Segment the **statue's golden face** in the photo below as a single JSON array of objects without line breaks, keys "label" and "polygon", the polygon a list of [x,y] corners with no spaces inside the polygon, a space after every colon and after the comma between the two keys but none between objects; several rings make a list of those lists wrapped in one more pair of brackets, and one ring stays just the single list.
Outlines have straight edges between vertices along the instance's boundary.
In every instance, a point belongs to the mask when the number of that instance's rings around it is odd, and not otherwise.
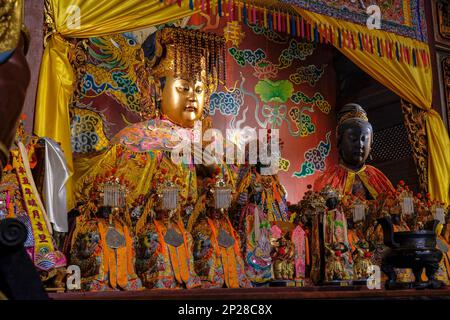
[{"label": "statue's golden face", "polygon": [[163,90],[161,100],[161,112],[171,121],[181,126],[191,128],[194,126],[194,122],[201,118],[205,106],[206,96],[206,85],[201,81],[193,79],[191,80],[180,78],[176,78],[171,75],[166,77],[166,81]]}]

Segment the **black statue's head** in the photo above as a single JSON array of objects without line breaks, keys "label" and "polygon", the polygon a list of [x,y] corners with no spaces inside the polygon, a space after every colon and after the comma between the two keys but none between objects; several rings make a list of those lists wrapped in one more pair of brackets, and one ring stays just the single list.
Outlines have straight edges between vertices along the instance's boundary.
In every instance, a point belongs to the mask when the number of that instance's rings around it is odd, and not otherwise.
[{"label": "black statue's head", "polygon": [[336,209],[339,202],[339,199],[336,197],[331,197],[326,200],[326,206],[329,210],[333,210]]},{"label": "black statue's head", "polygon": [[367,120],[366,112],[358,105],[354,104],[348,104],[341,109],[338,116],[339,118],[339,122],[337,130],[337,145],[339,152],[340,160],[342,164],[351,169],[356,170],[360,169],[365,163],[370,153],[373,142],[373,130],[371,125]]}]

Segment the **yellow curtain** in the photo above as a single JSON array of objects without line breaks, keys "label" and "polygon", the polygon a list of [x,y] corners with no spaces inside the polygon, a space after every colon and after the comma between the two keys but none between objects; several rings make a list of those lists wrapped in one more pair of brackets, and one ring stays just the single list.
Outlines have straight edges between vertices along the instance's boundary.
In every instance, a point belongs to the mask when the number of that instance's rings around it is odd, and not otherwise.
[{"label": "yellow curtain", "polygon": [[[432,71],[430,67],[424,67],[419,61],[417,66],[404,62],[397,61],[395,51],[393,54],[394,58],[390,59],[384,55],[380,57],[377,53],[376,42],[374,53],[360,50],[358,34],[364,35],[369,34],[374,38],[401,44],[407,47],[426,51],[429,58],[429,46],[425,43],[380,30],[369,30],[367,27],[318,14],[296,7],[299,14],[306,20],[313,25],[317,24],[319,31],[321,26],[331,27],[333,31],[333,43],[340,51],[369,75],[405,100],[428,112],[426,121],[428,142],[428,184],[429,192],[432,198],[449,204],[450,170],[450,139],[439,114],[432,109]],[[338,46],[337,29],[353,32],[356,48],[350,48],[345,45]]]},{"label": "yellow curtain", "polygon": [[[45,20],[52,30],[46,38],[46,45],[42,59],[38,86],[34,127],[35,135],[49,137],[60,143],[65,154],[71,175],[73,174],[73,160],[71,146],[69,104],[73,93],[74,75],[68,56],[71,46],[66,38],[84,38],[131,31],[168,22],[191,15],[197,11],[189,9],[189,1],[182,1],[181,9],[176,2],[170,5],[158,0],[94,0],[90,1],[82,0],[45,0]],[[72,177],[67,184],[68,210],[74,207],[72,192]]]}]

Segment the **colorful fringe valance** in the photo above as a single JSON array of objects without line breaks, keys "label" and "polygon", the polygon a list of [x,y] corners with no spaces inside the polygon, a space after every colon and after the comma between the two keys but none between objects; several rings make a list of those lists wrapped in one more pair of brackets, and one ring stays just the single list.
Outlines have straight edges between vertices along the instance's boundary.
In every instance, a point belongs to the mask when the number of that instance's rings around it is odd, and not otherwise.
[{"label": "colorful fringe valance", "polygon": [[305,20],[292,6],[276,1],[254,1],[232,0],[190,0],[190,6],[192,10],[197,9],[207,14],[216,15],[223,17],[229,21],[238,21],[247,24],[257,25],[281,33],[285,33],[311,42],[331,44],[339,48],[343,47],[362,51],[392,60],[394,59],[402,63],[421,68],[429,68],[431,64],[428,51],[423,48],[406,45],[403,42],[390,40],[385,37],[375,35],[366,28],[367,32],[356,32],[352,30],[341,28],[335,28],[334,26],[325,24],[319,24]]}]

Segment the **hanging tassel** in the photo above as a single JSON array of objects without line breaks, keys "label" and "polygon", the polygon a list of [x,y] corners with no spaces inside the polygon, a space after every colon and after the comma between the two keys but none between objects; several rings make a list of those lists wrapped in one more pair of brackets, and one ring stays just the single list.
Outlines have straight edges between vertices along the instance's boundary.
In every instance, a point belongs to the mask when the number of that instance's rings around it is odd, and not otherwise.
[{"label": "hanging tassel", "polygon": [[404,59],[403,60],[404,62],[409,64],[408,52],[407,47],[406,47],[402,45],[403,51],[403,55]]},{"label": "hanging tassel", "polygon": [[333,46],[334,44],[334,29],[331,25],[330,27],[330,42]]},{"label": "hanging tassel", "polygon": [[264,28],[266,28],[267,30],[268,24],[267,12],[266,8],[263,8],[263,20]]},{"label": "hanging tassel", "polygon": [[211,13],[211,7],[210,0],[206,0],[207,7],[206,5],[207,9],[207,14],[210,15]]},{"label": "hanging tassel", "polygon": [[286,18],[284,14],[283,13],[281,17],[282,23],[282,32],[286,33],[287,31],[287,29]]},{"label": "hanging tassel", "polygon": [[291,33],[295,38],[298,34],[297,29],[296,25],[297,26],[295,17],[291,17],[290,20],[290,25]]},{"label": "hanging tassel", "polygon": [[305,39],[305,19],[304,21],[302,16],[300,19],[300,34],[302,37],[302,39]]},{"label": "hanging tassel", "polygon": [[387,39],[385,40],[386,56],[390,59],[391,59],[389,51],[389,43]]},{"label": "hanging tassel", "polygon": [[390,41],[387,42],[387,43],[389,54],[389,59],[392,59],[390,60],[394,59],[394,55],[392,51],[392,48],[394,44]]},{"label": "hanging tassel", "polygon": [[382,55],[381,54],[381,47],[380,42],[378,37],[377,40],[377,48],[378,54],[381,58]]},{"label": "hanging tassel", "polygon": [[315,24],[314,33],[314,39],[315,43],[318,43],[319,41],[319,37],[318,28],[317,24]]},{"label": "hanging tassel", "polygon": [[360,50],[363,51],[363,47],[362,42],[361,35],[358,31],[358,38]]},{"label": "hanging tassel", "polygon": [[278,31],[278,27],[277,25],[278,23],[277,12],[274,12],[273,15],[273,27],[275,31]]},{"label": "hanging tassel", "polygon": [[269,11],[268,16],[268,25],[270,30],[273,30],[274,29],[272,15]]},{"label": "hanging tassel", "polygon": [[423,55],[422,57],[421,53],[419,49],[417,53],[418,60],[420,60],[420,66],[421,68],[425,68],[425,64],[423,59]]},{"label": "hanging tassel", "polygon": [[279,13],[279,26],[280,32],[285,32],[285,22],[284,15],[281,13]]},{"label": "hanging tassel", "polygon": [[351,37],[352,49],[355,50],[356,50],[356,45],[354,37],[354,33],[352,31],[351,33]]},{"label": "hanging tassel", "polygon": [[239,22],[243,21],[242,20],[242,12],[240,3],[235,4],[237,5],[238,19]]},{"label": "hanging tassel", "polygon": [[305,27],[305,31],[306,39],[309,43],[310,41],[310,28],[308,23],[306,23]]},{"label": "hanging tassel", "polygon": [[228,0],[228,19],[229,21],[233,21],[234,19],[234,5],[233,0]]},{"label": "hanging tassel", "polygon": [[400,56],[399,52],[398,43],[397,42],[395,43],[396,49],[396,56],[398,61],[400,61]]},{"label": "hanging tassel", "polygon": [[201,11],[204,12],[205,12],[205,0],[202,0],[201,5]]},{"label": "hanging tassel", "polygon": [[259,26],[264,27],[264,13],[263,9],[257,9],[257,15],[258,21],[257,21]]},{"label": "hanging tassel", "polygon": [[299,36],[300,36],[300,19],[297,15],[296,17],[296,35]]},{"label": "hanging tassel", "polygon": [[246,3],[244,1],[243,14],[244,24],[248,26],[248,22],[247,9]]},{"label": "hanging tassel", "polygon": [[217,5],[218,13],[219,17],[222,17],[222,0],[218,0],[218,7]]},{"label": "hanging tassel", "polygon": [[[225,17],[229,16],[228,12],[227,14],[228,10],[227,0],[221,0],[223,1],[222,4],[222,11],[223,17]],[[229,3],[230,0],[228,0]]]},{"label": "hanging tassel", "polygon": [[182,0],[177,0],[178,5],[180,8],[182,4]]},{"label": "hanging tassel", "polygon": [[287,13],[286,16],[286,26],[287,32],[290,36],[292,28],[291,21],[290,16],[289,18],[289,13]]},{"label": "hanging tassel", "polygon": [[318,43],[323,43],[323,36],[322,29],[322,25],[317,25],[317,31],[318,39]]},{"label": "hanging tassel", "polygon": [[339,48],[342,48],[342,37],[340,28],[338,28],[338,42]]},{"label": "hanging tassel", "polygon": [[417,63],[415,50],[414,48],[412,51],[412,58],[414,67],[418,66],[417,65]]},{"label": "hanging tassel", "polygon": [[278,31],[282,32],[282,23],[281,14],[279,11],[277,14],[277,18],[278,22],[277,20]]},{"label": "hanging tassel", "polygon": [[194,10],[194,1],[193,0],[189,0],[189,6],[190,10]]},{"label": "hanging tassel", "polygon": [[254,6],[252,10],[253,12],[253,22],[256,26],[257,23],[257,20],[256,9]]},{"label": "hanging tassel", "polygon": [[404,59],[407,64],[410,64],[408,50],[409,49],[405,46],[403,46],[403,50],[405,58],[406,59]]},{"label": "hanging tassel", "polygon": [[326,29],[326,43],[329,44],[331,43],[331,26],[326,25],[325,27]]}]

